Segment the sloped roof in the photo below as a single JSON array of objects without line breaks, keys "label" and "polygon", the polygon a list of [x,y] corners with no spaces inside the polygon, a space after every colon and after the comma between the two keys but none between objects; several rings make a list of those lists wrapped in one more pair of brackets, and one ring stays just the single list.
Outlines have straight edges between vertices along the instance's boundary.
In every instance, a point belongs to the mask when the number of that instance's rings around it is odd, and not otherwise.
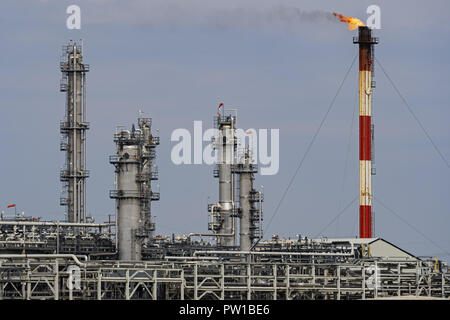
[{"label": "sloped roof", "polygon": [[[323,238],[315,239],[313,240],[318,242],[333,243],[337,243],[342,242],[342,243],[365,244],[370,245],[381,241],[382,242],[392,247],[393,249],[398,250],[404,254],[406,256],[410,257],[414,259],[419,259],[419,258],[403,249],[382,238],[377,237],[375,238]],[[378,253],[378,255],[375,251],[376,256],[382,256],[382,252]]]}]

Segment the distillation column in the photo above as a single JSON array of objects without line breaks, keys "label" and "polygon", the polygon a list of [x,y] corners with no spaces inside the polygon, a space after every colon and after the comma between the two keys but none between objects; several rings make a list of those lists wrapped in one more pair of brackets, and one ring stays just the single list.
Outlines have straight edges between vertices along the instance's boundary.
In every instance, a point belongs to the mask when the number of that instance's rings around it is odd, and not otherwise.
[{"label": "distillation column", "polygon": [[254,174],[258,171],[256,164],[253,164],[251,152],[248,148],[244,148],[242,157],[239,162],[235,167],[233,171],[239,175],[239,216],[240,220],[239,229],[240,251],[248,251],[252,248],[255,239],[262,239],[262,205],[263,197],[261,192],[254,189],[253,185],[254,179]]},{"label": "distillation column", "polygon": [[359,222],[360,238],[372,238],[372,202],[373,198],[372,194],[371,177],[373,172],[372,167],[372,141],[373,137],[372,130],[372,109],[371,102],[374,84],[372,80],[373,74],[374,59],[373,52],[373,45],[379,42],[371,36],[371,29],[365,26],[358,28],[359,36],[352,41],[359,44],[359,138],[359,144],[360,166],[359,172],[360,180],[360,186],[359,197],[360,201],[359,218]]},{"label": "distillation column", "polygon": [[86,168],[86,130],[89,129],[89,123],[86,122],[86,74],[89,70],[89,65],[83,63],[83,57],[82,46],[71,42],[68,45],[63,47],[63,58],[60,64],[62,75],[60,87],[60,92],[67,92],[66,97],[66,112],[64,121],[61,122],[60,129],[62,136],[60,147],[61,151],[66,151],[65,167],[60,174],[60,179],[63,183],[63,189],[60,204],[67,207],[67,221],[77,223],[86,222],[86,182],[89,172]]},{"label": "distillation column", "polygon": [[217,151],[217,157],[218,168],[215,172],[215,177],[219,177],[219,202],[215,204],[209,205],[209,211],[211,215],[211,221],[209,224],[209,229],[214,231],[217,235],[217,246],[236,246],[235,221],[235,180],[232,171],[232,167],[235,162],[235,154],[237,146],[237,139],[235,134],[236,124],[236,116],[230,115],[221,115],[219,111],[215,123],[218,130],[218,135],[214,142],[214,147]]},{"label": "distillation column", "polygon": [[135,129],[134,124],[131,131],[123,130],[115,134],[114,139],[116,146],[116,155],[110,156],[110,162],[115,166],[116,180],[116,189],[110,191],[110,197],[116,200],[117,242],[120,260],[142,260],[142,243],[150,240],[155,227],[151,215],[151,201],[156,201],[160,198],[159,193],[152,191],[151,181],[159,179],[156,167],[153,163],[156,156],[155,148],[159,143],[159,137],[154,136],[151,132],[151,118],[138,118],[139,129]]}]

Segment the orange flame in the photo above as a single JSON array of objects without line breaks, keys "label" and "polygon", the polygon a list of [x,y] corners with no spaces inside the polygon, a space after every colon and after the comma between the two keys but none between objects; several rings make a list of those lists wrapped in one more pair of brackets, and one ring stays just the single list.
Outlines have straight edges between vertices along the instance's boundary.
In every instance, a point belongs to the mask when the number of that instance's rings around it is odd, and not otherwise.
[{"label": "orange flame", "polygon": [[348,23],[348,28],[349,30],[353,30],[359,27],[360,26],[365,26],[365,25],[362,21],[357,18],[351,17],[346,17],[341,14],[335,13],[332,14],[337,17],[338,17],[341,22],[345,22]]}]

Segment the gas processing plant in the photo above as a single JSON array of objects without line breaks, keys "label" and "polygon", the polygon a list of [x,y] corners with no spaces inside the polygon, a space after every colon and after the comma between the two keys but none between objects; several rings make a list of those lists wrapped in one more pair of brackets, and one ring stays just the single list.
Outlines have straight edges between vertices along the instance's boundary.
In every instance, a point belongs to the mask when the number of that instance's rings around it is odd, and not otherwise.
[{"label": "gas processing plant", "polygon": [[86,141],[89,124],[86,120],[86,79],[89,66],[83,62],[83,44],[71,42],[63,49],[61,90],[66,96],[65,116],[60,126],[62,137],[60,148],[66,155],[64,168],[59,175],[64,188],[60,202],[66,209],[67,219],[60,222],[52,222],[24,216],[4,217],[0,220],[0,299],[110,300],[115,299],[244,299],[323,299],[450,298],[450,270],[446,264],[436,259],[416,257],[381,238],[373,237],[372,196],[372,153],[373,125],[371,117],[371,103],[373,90],[374,46],[378,41],[367,26],[338,16],[359,33],[353,42],[359,46],[359,125],[360,182],[359,237],[339,239],[300,237],[288,240],[276,237],[263,241],[263,194],[253,186],[258,170],[249,147],[238,150],[236,132],[237,117],[221,104],[215,118],[218,134],[213,140],[218,159],[214,175],[218,182],[218,200],[208,206],[208,231],[181,236],[155,236],[156,225],[152,211],[152,203],[161,199],[154,182],[164,178],[164,172],[159,175],[156,164],[159,138],[152,130],[152,118],[139,117],[129,130],[119,129],[111,136],[111,174],[115,173],[115,189],[109,191],[110,200],[115,202],[115,216],[105,223],[96,223],[86,213],[86,180],[89,176],[86,163]]}]

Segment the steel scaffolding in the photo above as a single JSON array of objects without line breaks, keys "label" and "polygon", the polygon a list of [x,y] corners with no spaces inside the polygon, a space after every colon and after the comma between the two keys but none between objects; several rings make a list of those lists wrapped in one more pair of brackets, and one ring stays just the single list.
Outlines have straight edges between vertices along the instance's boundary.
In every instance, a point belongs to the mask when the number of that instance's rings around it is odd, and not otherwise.
[{"label": "steel scaffolding", "polygon": [[92,299],[103,300],[178,299],[182,300],[223,299],[251,300],[270,299],[328,299],[333,300],[356,299],[411,298],[450,298],[450,273],[448,269],[436,270],[433,261],[411,260],[354,259],[333,263],[312,259],[310,263],[295,261],[291,253],[279,253],[279,258],[269,262],[264,260],[273,258],[270,253],[260,255],[252,262],[231,261],[232,259],[221,261],[212,258],[201,254],[195,257],[178,257],[154,262],[94,261],[88,261],[85,256],[65,255],[0,255],[0,299],[36,299],[87,300]]},{"label": "steel scaffolding", "polygon": [[60,63],[60,68],[62,73],[62,77],[60,85],[60,92],[66,92],[66,102],[65,119],[60,124],[60,131],[62,135],[60,146],[60,150],[66,153],[65,167],[60,174],[60,179],[63,184],[62,194],[60,200],[60,205],[67,206],[67,221],[77,223],[86,222],[86,179],[89,175],[89,171],[86,168],[86,132],[89,128],[89,124],[86,120],[86,74],[89,70],[89,65],[83,63],[83,46],[69,41],[68,45],[63,47],[62,61]]}]

